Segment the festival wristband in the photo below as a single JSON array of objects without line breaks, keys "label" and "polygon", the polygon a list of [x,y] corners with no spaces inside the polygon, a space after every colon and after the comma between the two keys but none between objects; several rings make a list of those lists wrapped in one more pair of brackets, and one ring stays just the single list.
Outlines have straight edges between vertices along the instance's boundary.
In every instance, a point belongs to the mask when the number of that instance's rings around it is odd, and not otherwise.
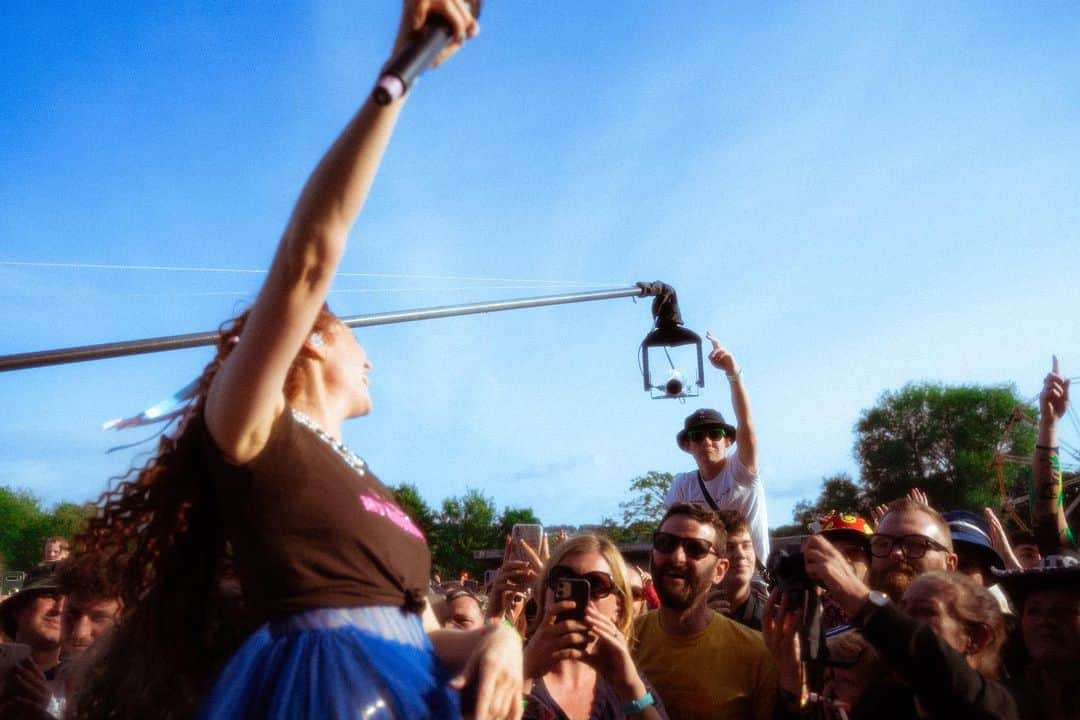
[{"label": "festival wristband", "polygon": [[647,691],[641,698],[625,704],[622,709],[624,715],[634,715],[642,712],[649,707],[653,706],[655,702],[653,695]]}]

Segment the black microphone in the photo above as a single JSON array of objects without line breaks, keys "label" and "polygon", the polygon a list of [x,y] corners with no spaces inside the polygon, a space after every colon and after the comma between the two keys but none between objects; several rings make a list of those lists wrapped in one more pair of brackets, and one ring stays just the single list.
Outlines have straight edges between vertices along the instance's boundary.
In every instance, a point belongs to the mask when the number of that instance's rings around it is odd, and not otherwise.
[{"label": "black microphone", "polygon": [[423,27],[410,42],[399,50],[384,67],[372,94],[375,101],[381,105],[386,105],[405,94],[418,76],[432,64],[439,53],[453,38],[451,24],[439,14],[430,14]]}]

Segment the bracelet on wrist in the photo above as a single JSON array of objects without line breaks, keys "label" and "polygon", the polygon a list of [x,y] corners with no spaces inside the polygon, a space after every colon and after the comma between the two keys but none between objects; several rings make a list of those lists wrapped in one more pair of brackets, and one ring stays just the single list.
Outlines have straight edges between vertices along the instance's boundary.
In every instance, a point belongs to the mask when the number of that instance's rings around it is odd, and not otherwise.
[{"label": "bracelet on wrist", "polygon": [[731,383],[736,383],[741,381],[742,373],[741,367],[740,369],[733,373],[726,373],[726,376],[730,384]]},{"label": "bracelet on wrist", "polygon": [[651,692],[646,691],[644,695],[636,700],[626,703],[622,709],[624,715],[634,715],[642,712],[655,704],[655,700]]},{"label": "bracelet on wrist", "polygon": [[1059,446],[1048,446],[1037,444],[1035,445],[1036,450],[1040,450],[1048,452],[1052,452],[1054,453],[1059,452]]}]

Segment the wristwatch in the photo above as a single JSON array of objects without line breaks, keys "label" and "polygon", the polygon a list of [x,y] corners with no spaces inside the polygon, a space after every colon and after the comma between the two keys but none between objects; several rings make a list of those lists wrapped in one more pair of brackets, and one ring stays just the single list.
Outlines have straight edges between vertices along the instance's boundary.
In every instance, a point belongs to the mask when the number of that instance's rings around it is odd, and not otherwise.
[{"label": "wristwatch", "polygon": [[864,627],[866,623],[877,610],[890,604],[890,598],[885,593],[875,590],[870,590],[866,601],[862,607],[858,610],[853,618],[853,624],[859,627]]}]

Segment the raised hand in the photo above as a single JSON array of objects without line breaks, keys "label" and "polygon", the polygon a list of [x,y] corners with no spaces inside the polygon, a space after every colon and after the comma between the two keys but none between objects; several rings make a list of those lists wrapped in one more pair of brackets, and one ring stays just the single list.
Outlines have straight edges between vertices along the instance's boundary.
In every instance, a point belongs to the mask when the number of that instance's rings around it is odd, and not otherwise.
[{"label": "raised hand", "polygon": [[769,650],[776,662],[779,673],[780,687],[797,698],[802,698],[805,692],[805,678],[800,657],[800,645],[798,629],[801,622],[802,610],[785,608],[779,589],[773,589],[763,609],[762,620],[762,635]]},{"label": "raised hand", "polygon": [[471,716],[476,720],[519,720],[522,711],[520,699],[523,687],[523,654],[520,638],[513,629],[500,623],[486,628],[484,636],[469,658],[462,673],[451,681],[450,686],[460,690],[468,686],[475,687],[475,708]]},{"label": "raised hand", "polygon": [[716,368],[722,370],[729,375],[738,375],[739,369],[734,357],[727,349],[721,346],[717,338],[712,335],[711,331],[706,331],[706,338],[712,345],[712,349],[709,355],[709,359],[712,365]]},{"label": "raised hand", "polygon": [[912,488],[907,495],[909,499],[931,507],[927,494],[921,488]]},{"label": "raised hand", "polygon": [[992,546],[1002,558],[1005,564],[1005,569],[1023,569],[1011,546],[1006,532],[1000,520],[991,508],[987,507],[983,511],[989,527],[989,533]]},{"label": "raised hand", "polygon": [[589,641],[588,628],[584,623],[571,619],[559,621],[557,617],[560,612],[572,610],[577,606],[572,599],[548,604],[542,617],[524,649],[524,659],[525,677],[532,679],[538,678],[548,673],[559,661],[570,659],[581,659],[585,653],[585,648]]},{"label": "raised hand", "polygon": [[[599,674],[605,678],[625,703],[644,696],[647,690],[633,661],[626,639],[611,618],[605,616],[595,606],[589,605],[586,611],[586,621],[590,634],[593,639],[587,648],[583,661],[594,667]],[[660,717],[653,711],[644,717]]]},{"label": "raised hand", "polygon": [[473,14],[472,5],[464,0],[407,0],[404,4],[398,32],[394,47],[394,54],[406,43],[412,34],[422,28],[431,14],[440,15],[448,21],[455,39],[446,46],[433,63],[435,67],[439,66],[460,49],[468,38],[475,37],[479,30],[479,26]]},{"label": "raised hand", "polygon": [[1042,418],[1056,420],[1061,418],[1067,410],[1070,381],[1061,375],[1058,360],[1055,354],[1052,359],[1052,368],[1050,373],[1045,377],[1043,389],[1040,395],[1040,411]]}]

